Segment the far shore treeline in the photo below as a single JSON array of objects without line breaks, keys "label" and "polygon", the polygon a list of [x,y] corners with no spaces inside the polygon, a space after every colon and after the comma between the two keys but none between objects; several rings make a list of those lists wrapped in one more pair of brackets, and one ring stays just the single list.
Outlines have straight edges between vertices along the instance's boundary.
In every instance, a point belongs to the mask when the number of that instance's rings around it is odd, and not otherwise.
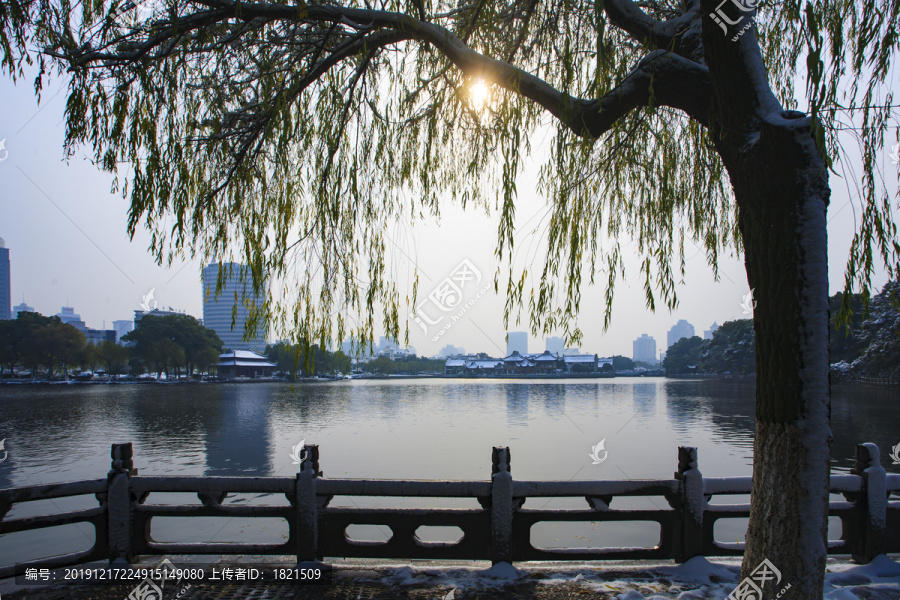
[{"label": "far shore treeline", "polygon": [[32,379],[68,379],[70,373],[84,371],[92,373],[100,371],[112,376],[154,373],[159,377],[165,372],[167,378],[206,373],[214,370],[219,361],[222,342],[216,333],[188,315],[144,316],[139,328],[122,337],[127,346],[108,340],[96,344],[88,343],[84,333],[72,325],[63,323],[58,316],[46,316],[33,312],[20,312],[15,320],[0,321],[0,376],[11,377],[27,371]]},{"label": "far shore treeline", "polygon": [[[900,282],[888,282],[879,294],[869,301],[860,294],[846,298],[839,292],[830,298],[831,323],[830,350],[832,380],[844,377],[895,377],[900,375]],[[752,380],[755,376],[756,347],[752,319],[725,322],[708,341],[696,336],[679,340],[668,349],[663,365],[667,376],[699,374],[729,375],[736,378],[746,378]],[[848,321],[839,321],[840,309],[843,302],[847,302],[850,309]]]},{"label": "far shore treeline", "polygon": [[[351,373],[352,361],[342,350],[332,352],[321,348],[315,344],[306,349],[301,345],[279,342],[267,347],[265,353],[271,361],[278,364],[278,370],[291,380],[301,377],[308,377],[316,374]],[[379,356],[368,359],[363,365],[361,360],[357,368],[370,374],[386,375],[443,374],[445,360],[418,357],[413,354],[392,359],[386,356]]]},{"label": "far shore treeline", "polygon": [[[143,316],[138,328],[122,337],[123,346],[108,339],[96,344],[89,343],[84,333],[72,325],[62,322],[58,316],[44,316],[35,312],[20,312],[15,320],[0,320],[0,377],[39,380],[68,379],[72,374],[86,373],[90,375],[101,373],[113,378],[125,375],[140,376],[149,373],[166,379],[210,375],[216,372],[220,353],[226,350],[217,334],[190,315]],[[265,355],[278,366],[277,375],[291,380],[316,375],[349,374],[352,368],[350,358],[340,350],[333,352],[321,349],[315,344],[306,349],[301,345],[280,342],[266,347]],[[357,368],[372,374],[441,374],[445,361],[409,356],[394,360],[380,355]]]}]

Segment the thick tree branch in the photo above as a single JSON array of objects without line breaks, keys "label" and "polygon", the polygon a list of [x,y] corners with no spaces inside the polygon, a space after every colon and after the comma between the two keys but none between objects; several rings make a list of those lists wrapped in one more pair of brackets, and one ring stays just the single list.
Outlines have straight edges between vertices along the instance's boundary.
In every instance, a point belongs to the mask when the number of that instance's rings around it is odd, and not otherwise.
[{"label": "thick tree branch", "polygon": [[612,24],[628,33],[638,41],[649,43],[652,48],[668,50],[686,58],[697,59],[700,55],[697,37],[685,35],[699,22],[699,2],[689,2],[687,11],[676,18],[665,21],[660,21],[649,16],[630,0],[605,0],[604,9]]},{"label": "thick tree branch", "polygon": [[708,70],[703,66],[684,58],[658,49],[645,57],[629,75],[613,90],[602,98],[588,103],[579,118],[585,132],[595,138],[609,129],[616,121],[635,108],[652,104],[667,106],[682,110],[695,120],[703,124],[707,123],[710,107],[711,81]]}]

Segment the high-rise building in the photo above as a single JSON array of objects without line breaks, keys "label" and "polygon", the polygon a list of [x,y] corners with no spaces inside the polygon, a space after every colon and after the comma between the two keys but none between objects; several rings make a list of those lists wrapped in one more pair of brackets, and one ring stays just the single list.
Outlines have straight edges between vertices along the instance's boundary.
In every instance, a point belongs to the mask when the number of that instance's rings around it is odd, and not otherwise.
[{"label": "high-rise building", "polygon": [[60,318],[63,323],[71,325],[83,332],[87,329],[85,323],[81,318],[80,315],[74,312],[74,308],[72,307],[63,306],[61,312],[55,315]]},{"label": "high-rise building", "polygon": [[11,283],[9,251],[5,246],[5,241],[0,237],[0,320],[7,320],[11,318]]},{"label": "high-rise building", "polygon": [[388,354],[395,351],[401,349],[398,343],[384,336],[380,336],[378,344],[375,347],[375,351],[377,355],[383,353]]},{"label": "high-rise building", "polygon": [[711,340],[715,331],[719,328],[718,324],[714,322],[710,327],[709,330],[704,331],[704,340]]},{"label": "high-rise building", "polygon": [[546,351],[556,355],[562,354],[565,348],[564,339],[560,337],[548,337],[546,340]]},{"label": "high-rise building", "polygon": [[440,349],[438,356],[442,358],[448,358],[453,356],[464,355],[465,353],[465,349],[461,347],[457,347],[449,344]]},{"label": "high-rise building", "polygon": [[134,328],[134,320],[116,320],[112,322],[113,328],[116,332],[116,341],[120,342],[123,336],[124,336],[131,332]]},{"label": "high-rise building", "polygon": [[656,342],[654,338],[645,333],[640,337],[634,340],[633,345],[633,360],[644,362],[650,364],[655,364],[656,360]]},{"label": "high-rise building", "polygon": [[527,332],[507,332],[507,356],[511,355],[517,350],[519,354],[524,355],[528,353],[527,347],[528,345],[528,336]]},{"label": "high-rise building", "polygon": [[[255,294],[250,274],[243,264],[230,263],[213,263],[203,268],[202,272],[203,286],[203,324],[216,332],[227,350],[243,350],[260,351],[264,350],[267,342],[267,332],[261,326],[250,341],[243,341],[245,327],[252,307],[261,308],[269,291],[264,290],[262,296]],[[224,282],[223,288],[217,297],[216,290],[221,265]],[[234,314],[234,325],[232,329],[233,310]]]},{"label": "high-rise building", "polygon": [[23,301],[21,304],[17,305],[12,308],[11,318],[14,320],[18,318],[18,313],[23,312],[34,312],[35,308],[30,306],[25,303],[23,297]]},{"label": "high-rise building", "polygon": [[684,319],[678,321],[669,331],[667,335],[667,347],[670,347],[682,338],[689,338],[694,337],[695,333],[694,327]]}]

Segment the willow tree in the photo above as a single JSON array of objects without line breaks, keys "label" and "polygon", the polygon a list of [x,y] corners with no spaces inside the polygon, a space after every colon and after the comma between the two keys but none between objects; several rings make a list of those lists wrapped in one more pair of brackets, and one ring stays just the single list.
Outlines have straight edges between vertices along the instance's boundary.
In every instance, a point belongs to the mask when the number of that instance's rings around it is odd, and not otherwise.
[{"label": "willow tree", "polygon": [[[829,174],[847,163],[837,132],[841,122],[854,124],[862,160],[854,185],[861,214],[847,270],[846,288],[867,290],[876,261],[896,275],[900,247],[877,157],[884,143],[892,97],[885,84],[897,48],[898,4],[889,0],[790,0],[759,7],[751,0],[600,0],[593,2],[510,0],[340,2],[175,0],[110,5],[108,1],[8,0],[0,6],[6,72],[22,78],[31,59],[41,66],[36,90],[54,73],[70,78],[65,144],[91,146],[99,166],[114,172],[125,163],[120,190],[130,198],[129,233],[144,225],[152,232],[152,250],[160,263],[184,254],[213,260],[237,257],[251,266],[254,282],[280,279],[293,282],[291,301],[266,304],[258,314],[301,340],[371,339],[376,322],[395,337],[410,326],[399,290],[386,265],[392,225],[438,215],[442,201],[499,211],[498,257],[509,262],[506,314],[526,310],[534,332],[562,331],[575,342],[582,284],[599,280],[605,288],[607,324],[626,239],[636,240],[648,307],[677,305],[676,286],[684,271],[684,243],[700,244],[715,274],[720,252],[744,252],[748,281],[756,296],[757,384],[752,509],[744,563],[744,576],[766,557],[781,570],[793,598],[821,598],[825,559],[829,466],[828,302],[826,212],[830,197]],[[523,167],[541,160],[540,188],[551,209],[545,263],[535,283],[511,260],[517,181]],[[479,79],[492,87],[492,99],[480,106],[467,91]],[[537,132],[552,134],[549,145],[531,148]]]}]

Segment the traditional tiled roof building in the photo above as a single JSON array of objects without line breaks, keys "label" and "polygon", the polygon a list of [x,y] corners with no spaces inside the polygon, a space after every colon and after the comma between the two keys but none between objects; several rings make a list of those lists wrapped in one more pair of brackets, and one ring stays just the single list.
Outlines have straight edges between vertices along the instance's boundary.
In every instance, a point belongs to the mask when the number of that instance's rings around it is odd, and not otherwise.
[{"label": "traditional tiled roof building", "polygon": [[277,364],[270,362],[268,358],[253,351],[241,350],[237,350],[220,354],[218,366],[218,375],[227,379],[232,379],[241,377],[254,378],[271,376],[277,367]]}]

